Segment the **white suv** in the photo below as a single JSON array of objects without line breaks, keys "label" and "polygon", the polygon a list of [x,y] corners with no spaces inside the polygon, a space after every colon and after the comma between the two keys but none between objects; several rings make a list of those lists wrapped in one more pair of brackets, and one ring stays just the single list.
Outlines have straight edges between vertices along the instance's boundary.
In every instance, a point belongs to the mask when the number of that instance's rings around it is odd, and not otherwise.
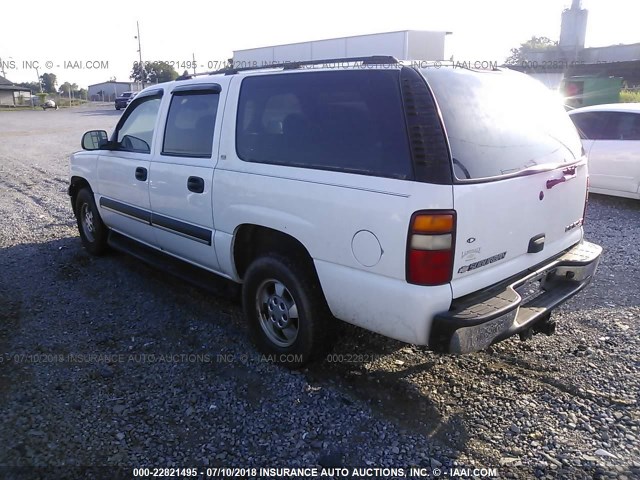
[{"label": "white suv", "polygon": [[85,150],[72,155],[69,192],[84,247],[93,254],[103,253],[108,245],[176,270],[176,263],[200,272],[185,275],[197,283],[205,270],[242,284],[243,308],[255,341],[262,351],[297,366],[319,355],[330,341],[334,317],[396,339],[446,352],[461,353],[476,351],[519,332],[522,338],[538,331],[553,333],[551,310],[583,288],[594,275],[602,248],[582,240],[587,188],[587,166],[578,135],[563,108],[541,84],[521,74],[507,71],[477,71],[438,65],[420,70],[383,56],[336,62],[304,62],[264,69],[228,70],[148,87],[129,105],[110,138],[105,131],[87,131],[81,143]]}]

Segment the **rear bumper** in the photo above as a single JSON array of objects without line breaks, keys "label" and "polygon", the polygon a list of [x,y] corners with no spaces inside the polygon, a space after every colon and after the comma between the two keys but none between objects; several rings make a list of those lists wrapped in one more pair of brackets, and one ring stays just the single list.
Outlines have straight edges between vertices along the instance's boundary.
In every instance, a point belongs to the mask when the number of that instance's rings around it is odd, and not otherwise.
[{"label": "rear bumper", "polygon": [[554,260],[506,284],[501,284],[480,292],[454,300],[449,311],[436,315],[433,322],[429,340],[430,349],[452,353],[468,353],[481,350],[492,344],[528,329],[541,321],[548,319],[552,309],[561,304],[584,288],[595,274],[602,250],[600,246],[587,242],[581,242]]}]

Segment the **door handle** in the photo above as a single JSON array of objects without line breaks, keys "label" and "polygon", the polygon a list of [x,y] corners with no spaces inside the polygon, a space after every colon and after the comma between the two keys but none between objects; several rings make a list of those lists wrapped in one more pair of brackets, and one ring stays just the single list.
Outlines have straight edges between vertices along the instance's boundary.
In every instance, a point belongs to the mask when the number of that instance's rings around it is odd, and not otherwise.
[{"label": "door handle", "polygon": [[197,193],[203,193],[204,189],[205,183],[203,178],[194,176],[189,176],[187,182],[187,189],[192,192]]},{"label": "door handle", "polygon": [[576,177],[576,167],[570,167],[564,170],[563,169],[563,174],[562,178],[556,179],[547,180],[546,184],[546,188],[549,189],[553,188],[556,185],[570,180]]},{"label": "door handle", "polygon": [[137,167],[135,171],[135,178],[140,181],[146,181],[147,179],[147,169],[143,167]]}]

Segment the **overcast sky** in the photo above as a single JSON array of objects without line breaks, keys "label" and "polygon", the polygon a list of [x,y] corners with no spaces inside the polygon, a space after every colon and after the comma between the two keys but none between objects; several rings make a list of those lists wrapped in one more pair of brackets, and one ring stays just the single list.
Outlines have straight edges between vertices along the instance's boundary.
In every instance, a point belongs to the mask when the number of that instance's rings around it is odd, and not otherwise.
[{"label": "overcast sky", "polygon": [[[447,56],[453,55],[460,60],[489,60],[503,62],[511,49],[534,35],[558,39],[562,9],[570,5],[570,0],[420,0],[370,1],[326,0],[310,2],[285,0],[208,2],[139,2],[116,0],[98,2],[72,1],[52,4],[55,8],[14,9],[14,14],[5,9],[0,30],[0,56],[5,64],[5,74],[12,82],[36,81],[36,71],[22,68],[25,61],[39,61],[41,74],[47,71],[57,74],[59,84],[68,81],[84,86],[114,78],[127,82],[132,64],[137,59],[136,20],[140,22],[143,60],[188,61],[194,53],[199,65],[221,61],[232,56],[233,50],[279,44],[397,30],[444,30],[454,32],[447,39]],[[587,47],[640,42],[640,0],[583,0],[583,6],[590,11],[586,39]],[[109,68],[95,70],[84,68],[87,60],[107,61]],[[65,68],[65,61],[77,67],[81,61],[83,68]],[[6,68],[6,62],[15,61],[15,68]],[[55,66],[47,70],[45,62],[50,62]]]}]

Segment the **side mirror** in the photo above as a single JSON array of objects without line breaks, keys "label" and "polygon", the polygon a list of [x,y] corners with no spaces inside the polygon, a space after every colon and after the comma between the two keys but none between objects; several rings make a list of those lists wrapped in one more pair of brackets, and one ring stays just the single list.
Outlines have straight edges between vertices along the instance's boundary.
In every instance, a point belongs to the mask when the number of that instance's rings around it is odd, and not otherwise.
[{"label": "side mirror", "polygon": [[101,149],[108,143],[108,139],[107,132],[103,130],[93,130],[87,132],[83,135],[81,145],[84,150],[97,150]]}]

